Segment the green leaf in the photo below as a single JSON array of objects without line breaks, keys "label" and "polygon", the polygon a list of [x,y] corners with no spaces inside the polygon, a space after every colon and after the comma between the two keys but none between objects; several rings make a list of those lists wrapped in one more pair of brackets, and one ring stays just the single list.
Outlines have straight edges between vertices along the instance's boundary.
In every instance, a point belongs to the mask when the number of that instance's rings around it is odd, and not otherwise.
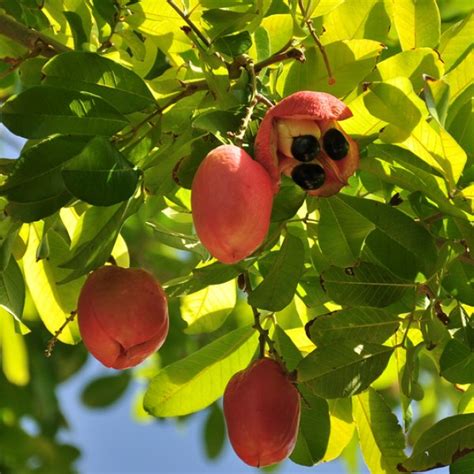
[{"label": "green leaf", "polygon": [[450,465],[449,474],[472,474],[474,471],[474,452],[471,453],[462,457],[454,462],[454,463]]},{"label": "green leaf", "polygon": [[393,348],[377,344],[346,341],[339,341],[332,344],[325,345],[317,348],[302,360],[298,367],[297,382],[305,382],[315,394],[324,398],[333,398],[348,397],[359,393],[368,388],[370,384],[378,378],[384,370],[394,350]]},{"label": "green leaf", "polygon": [[382,266],[401,278],[407,280],[414,280],[417,274],[421,269],[418,261],[415,259],[414,254],[379,230],[377,229],[370,233],[365,242],[362,255],[362,259]]},{"label": "green leaf", "polygon": [[297,366],[302,359],[303,358],[299,349],[281,326],[275,324],[275,329],[272,337],[275,343],[278,354],[280,354],[284,361],[286,366],[286,369],[291,372],[296,369]]},{"label": "green leaf", "polygon": [[462,20],[454,24],[444,31],[441,37],[438,49],[447,71],[456,66],[467,54],[472,47],[472,33],[474,26],[474,13],[472,12]]},{"label": "green leaf", "polygon": [[360,0],[346,0],[334,10],[325,16],[324,21],[324,32],[321,39],[325,44],[329,44],[335,41],[348,39],[363,38],[382,42],[386,39],[390,26],[390,19],[387,14],[383,3],[378,0],[365,0],[363,8],[361,8]]},{"label": "green leaf", "polygon": [[227,143],[228,138],[227,131],[238,130],[241,121],[239,116],[232,112],[217,110],[213,110],[213,111],[200,114],[193,121],[192,126],[195,128],[207,131],[211,133],[224,143]]},{"label": "green leaf", "polygon": [[113,107],[99,97],[89,93],[63,89],[49,86],[37,86],[28,89],[8,100],[1,109],[1,119],[5,126],[16,135],[28,138],[42,138],[57,133],[62,134],[104,136],[110,136],[124,128],[128,123],[127,119]]},{"label": "green leaf", "polygon": [[464,263],[456,259],[447,269],[446,275],[442,282],[443,287],[454,297],[467,304],[474,305],[474,269],[472,265]]},{"label": "green leaf", "polygon": [[377,343],[384,343],[398,328],[400,323],[398,317],[381,309],[358,307],[360,308],[349,308],[316,317],[314,320],[310,321],[306,327],[312,341],[318,346],[332,343],[342,340],[350,340]]},{"label": "green leaf", "polygon": [[389,238],[393,240],[412,253],[418,261],[426,275],[430,276],[434,268],[437,254],[437,250],[432,237],[426,229],[412,220],[412,219],[402,212],[389,205],[367,199],[358,198],[340,194],[338,198],[351,207],[365,218],[373,223],[379,231],[383,232]]},{"label": "green leaf", "polygon": [[280,311],[288,305],[292,300],[294,296],[298,282],[303,272],[304,266],[304,249],[302,241],[298,238],[288,233],[280,249],[270,270],[261,283],[249,294],[248,303],[257,308],[266,309],[270,311]]},{"label": "green leaf", "polygon": [[405,446],[405,440],[400,426],[395,415],[391,411],[384,398],[370,387],[368,391],[353,398],[353,416],[357,428],[361,450],[367,466],[371,472],[383,474],[398,474],[397,465],[404,461],[406,457],[403,451]]},{"label": "green leaf", "polygon": [[19,386],[26,386],[30,381],[30,375],[28,355],[28,350],[22,333],[16,330],[15,321],[2,307],[0,310],[0,348],[2,367],[5,378],[12,384]]},{"label": "green leaf", "polygon": [[96,206],[109,206],[126,200],[132,196],[136,189],[140,172],[132,168],[123,155],[106,139],[102,137],[96,137],[90,141],[80,153],[64,167],[61,173],[65,185],[68,191],[77,198]]},{"label": "green leaf", "polygon": [[23,315],[23,312],[25,300],[25,284],[21,270],[18,264],[14,258],[10,258],[7,266],[0,274],[0,306],[9,313],[16,319],[20,321]]},{"label": "green leaf", "polygon": [[109,257],[117,239],[119,232],[124,221],[128,216],[135,212],[141,201],[140,199],[133,199],[125,203],[107,207],[93,207],[88,209],[81,217],[75,229],[71,244],[71,249],[67,259],[63,258],[60,267],[66,268],[74,270],[63,278],[59,283],[66,283],[86,274],[98,267],[104,264]]},{"label": "green leaf", "polygon": [[449,85],[444,80],[440,79],[438,80],[428,75],[424,75],[424,86],[423,90],[424,98],[431,116],[438,122],[438,124],[444,127],[447,117],[449,102]]},{"label": "green leaf", "polygon": [[245,53],[251,47],[252,43],[252,39],[248,31],[243,31],[236,34],[224,36],[217,39],[213,44],[216,50],[222,53],[232,57],[238,56]]},{"label": "green leaf", "polygon": [[474,384],[471,384],[464,393],[459,401],[458,408],[458,413],[461,414],[470,413],[474,413]]},{"label": "green leaf", "polygon": [[422,471],[444,466],[450,464],[460,457],[474,450],[474,414],[462,414],[448,417],[443,419],[424,432],[415,444],[411,456],[399,466],[399,470],[403,472]]},{"label": "green leaf", "polygon": [[216,262],[209,265],[194,269],[192,273],[188,276],[169,281],[164,286],[170,299],[171,298],[184,296],[206,288],[211,285],[219,285],[237,277],[242,271],[238,266],[228,265]]},{"label": "green leaf", "polygon": [[437,4],[435,0],[420,0],[416,1],[410,0],[397,0],[391,2],[392,11],[394,24],[403,50],[408,50],[421,47],[434,47],[438,45],[440,36],[440,15]]},{"label": "green leaf", "polygon": [[213,332],[223,324],[236,305],[237,298],[235,281],[233,280],[217,285],[212,285],[197,292],[181,297],[181,317],[188,323],[188,327],[183,331],[188,334],[197,334]]},{"label": "green leaf", "polygon": [[162,369],[151,382],[145,395],[144,406],[147,411],[154,416],[168,417],[185,415],[202,409],[208,406],[221,396],[230,378],[237,372],[247,367],[257,347],[257,332],[251,327],[242,327],[231,332],[184,358]]},{"label": "green leaf", "polygon": [[342,305],[357,306],[385,307],[401,299],[407,289],[415,287],[414,285],[400,279],[382,267],[368,262],[361,262],[357,267],[353,267],[346,270],[333,266],[321,273],[322,284],[329,295],[335,302]]},{"label": "green leaf", "polygon": [[295,463],[306,466],[312,466],[321,460],[326,450],[328,442],[330,429],[330,424],[328,406],[328,402],[322,398],[315,396],[300,384],[299,389],[303,396],[301,404],[301,415],[298,436],[296,444],[290,458]]},{"label": "green leaf", "polygon": [[307,195],[299,186],[295,186],[292,180],[290,184],[283,180],[279,191],[275,196],[273,202],[271,218],[271,222],[280,222],[289,219],[294,216],[302,205]]},{"label": "green leaf", "polygon": [[89,138],[77,137],[55,136],[25,149],[16,162],[14,169],[0,189],[0,193],[6,196],[9,200],[24,203],[39,201],[61,195],[66,191],[61,175],[61,169],[66,163],[81,152],[87,144]]},{"label": "green leaf", "polygon": [[406,352],[405,362],[401,372],[401,389],[403,393],[408,399],[419,400],[423,399],[424,391],[418,381],[419,369],[419,351],[423,348],[423,344],[420,344],[414,347],[410,344]]},{"label": "green leaf", "polygon": [[424,83],[423,79],[423,75],[427,75],[433,78],[439,79],[444,71],[443,63],[436,52],[430,48],[419,48],[412,50],[404,51],[389,57],[377,64],[377,71],[381,80],[386,81],[402,76],[411,80],[414,91],[420,91],[423,87]]},{"label": "green leaf", "polygon": [[[50,249],[50,259],[37,260],[37,251],[43,232],[43,222],[30,224],[27,248],[23,258],[25,280],[33,301],[42,320],[48,330],[53,334],[61,327],[70,314],[77,309],[77,301],[80,290],[84,282],[84,278],[59,286],[57,282],[64,278],[68,272],[60,268],[58,264],[65,259],[69,251],[68,246],[61,236],[52,229],[48,232],[48,238]],[[58,337],[60,341],[69,344],[74,344],[80,341],[80,337],[77,322],[73,321],[67,325]]]},{"label": "green leaf", "polygon": [[122,114],[126,114],[144,109],[154,103],[154,98],[143,80],[133,71],[121,65],[110,59],[101,56],[95,53],[74,51],[54,56],[43,68],[43,74],[47,77],[42,81],[47,85],[76,91],[87,92],[99,96],[110,104]]},{"label": "green leaf", "polygon": [[329,400],[330,427],[330,431],[327,449],[322,460],[324,462],[328,462],[338,458],[353,438],[355,427],[352,417],[352,398],[341,398],[339,399]]},{"label": "green leaf", "polygon": [[264,17],[259,27],[264,29],[267,34],[269,41],[269,46],[268,57],[282,50],[292,39],[294,24],[292,16],[289,14],[276,14]]},{"label": "green leaf", "polygon": [[107,376],[96,378],[89,382],[82,391],[81,398],[83,404],[90,408],[103,408],[111,405],[120,399],[128,387],[131,380],[130,373],[124,371],[117,375]]},{"label": "green leaf", "polygon": [[226,435],[224,417],[221,409],[217,403],[214,403],[211,407],[204,426],[204,434],[205,448],[208,459],[216,459],[221,453],[225,445]]},{"label": "green leaf", "polygon": [[318,238],[322,253],[334,264],[341,267],[345,267],[353,265],[358,259],[363,242],[370,231],[374,229],[374,224],[357,212],[349,205],[342,201],[337,195],[320,201],[320,220],[318,230]]},{"label": "green leaf", "polygon": [[412,129],[422,120],[424,107],[423,102],[414,94],[413,87],[408,78],[402,77],[397,77],[383,82],[374,82],[369,87],[369,93],[364,98],[364,103],[371,114],[384,121],[395,126],[405,138]]},{"label": "green leaf", "polygon": [[70,11],[64,11],[63,13],[66,18],[69,25],[71,29],[74,40],[74,47],[79,50],[81,49],[84,44],[88,43],[88,38],[84,29],[82,22],[81,17],[78,13]]},{"label": "green leaf", "polygon": [[470,347],[464,342],[456,338],[452,338],[446,345],[443,351],[439,362],[440,366],[440,375],[442,376],[451,383],[464,384],[474,383],[474,347]]},{"label": "green leaf", "polygon": [[[413,192],[421,192],[435,202],[441,211],[455,217],[466,217],[464,212],[460,209],[452,202],[448,199],[448,192],[445,181],[437,176],[426,171],[416,164],[415,158],[413,154],[407,151],[392,145],[375,144],[368,147],[368,159],[361,161],[360,168],[377,176],[381,179],[395,185]],[[407,159],[402,159],[405,154]]]},{"label": "green leaf", "polygon": [[319,49],[314,47],[308,48],[305,52],[306,60],[304,64],[295,61],[288,65],[278,79],[277,90],[282,97],[300,90],[309,90],[327,92],[339,97],[350,92],[371,72],[382,49],[382,45],[378,42],[364,39],[354,39],[331,43],[325,47],[333,75],[336,81],[334,85],[329,85],[323,58]]}]

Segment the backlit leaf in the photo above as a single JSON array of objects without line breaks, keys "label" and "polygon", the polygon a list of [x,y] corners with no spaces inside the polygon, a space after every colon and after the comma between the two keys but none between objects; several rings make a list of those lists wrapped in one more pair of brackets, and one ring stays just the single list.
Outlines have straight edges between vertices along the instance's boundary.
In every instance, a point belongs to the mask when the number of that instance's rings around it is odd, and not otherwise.
[{"label": "backlit leaf", "polygon": [[257,347],[257,332],[251,327],[242,327],[231,332],[184,358],[162,369],[151,382],[145,396],[144,403],[145,409],[154,416],[168,417],[189,414],[207,407],[221,396],[230,378],[237,372],[247,367]]}]

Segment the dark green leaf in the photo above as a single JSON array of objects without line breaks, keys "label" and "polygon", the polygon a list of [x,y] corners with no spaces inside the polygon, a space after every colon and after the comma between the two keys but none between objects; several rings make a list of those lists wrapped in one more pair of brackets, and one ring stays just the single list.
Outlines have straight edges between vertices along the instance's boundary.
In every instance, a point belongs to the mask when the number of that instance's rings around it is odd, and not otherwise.
[{"label": "dark green leaf", "polygon": [[295,186],[293,181],[285,185],[285,179],[283,181],[279,191],[274,198],[271,217],[271,222],[280,222],[289,219],[294,216],[302,205],[307,195],[299,186]]},{"label": "dark green leaf", "polygon": [[366,262],[362,262],[356,267],[344,269],[336,267],[331,267],[327,270],[323,271],[321,275],[323,286],[331,298],[337,303],[342,305],[355,306],[359,305],[363,306],[382,307],[388,306],[393,303],[401,299],[407,289],[415,286],[400,279],[382,267]]},{"label": "dark green leaf", "polygon": [[339,194],[339,198],[372,223],[382,232],[412,253],[419,260],[426,274],[429,276],[434,268],[437,252],[433,239],[429,232],[423,227],[415,222],[404,213],[388,205],[376,201]]},{"label": "dark green leaf", "polygon": [[84,44],[88,42],[88,38],[85,31],[83,26],[81,17],[78,13],[71,11],[64,11],[63,13],[67,20],[71,29],[73,35],[74,41],[75,49],[81,50]]},{"label": "dark green leaf", "polygon": [[445,277],[442,282],[443,287],[454,297],[469,305],[474,305],[474,268],[471,264],[466,264],[456,259],[449,267]]},{"label": "dark green leaf", "polygon": [[83,150],[89,139],[82,137],[75,137],[57,136],[41,142],[23,151],[8,179],[0,189],[0,193],[6,196],[10,201],[27,204],[59,198],[64,195],[66,200],[59,199],[63,204],[70,198],[61,176],[61,170],[64,165]]},{"label": "dark green leaf", "polygon": [[132,168],[120,152],[106,139],[102,137],[96,137],[90,141],[82,151],[64,167],[61,173],[66,187],[72,195],[90,204],[98,206],[109,206],[126,200],[131,197],[137,186],[139,175],[139,171]]},{"label": "dark green leaf", "polygon": [[10,313],[15,318],[19,320],[22,318],[25,299],[25,285],[22,273],[15,259],[10,257],[8,266],[0,274],[0,306]]},{"label": "dark green leaf", "polygon": [[399,470],[403,472],[412,472],[423,471],[449,465],[459,458],[474,450],[474,413],[451,416],[443,419],[424,432],[415,444],[412,454],[403,464],[398,466]]},{"label": "dark green leaf", "polygon": [[382,309],[368,308],[361,307],[340,310],[329,314],[318,316],[307,325],[311,339],[317,346],[331,343],[341,340],[351,340],[363,342],[384,343],[398,328],[400,323],[398,317]]},{"label": "dark green leaf", "polygon": [[291,339],[280,325],[276,325],[275,330],[272,337],[273,337],[278,354],[280,354],[285,362],[286,368],[289,372],[291,372],[296,369],[297,366],[302,359],[301,353]]},{"label": "dark green leaf", "polygon": [[299,389],[303,396],[301,403],[301,416],[298,436],[296,444],[290,458],[295,463],[306,466],[312,466],[322,459],[325,453],[328,444],[330,429],[330,424],[328,402],[322,398],[314,395],[301,384]]},{"label": "dark green leaf", "polygon": [[449,474],[472,474],[474,471],[474,451],[457,460],[452,464],[450,465]]},{"label": "dark green leaf", "polygon": [[452,383],[465,384],[474,383],[474,347],[470,347],[462,341],[456,338],[452,338],[446,345],[440,359],[440,372],[443,377]]},{"label": "dark green leaf", "polygon": [[294,296],[298,282],[302,274],[304,265],[304,249],[303,244],[300,239],[288,233],[269,272],[265,277],[262,283],[251,292],[248,299],[249,304],[255,307],[265,309],[272,311],[280,311],[290,303]]},{"label": "dark green leaf", "polygon": [[217,403],[214,403],[211,407],[204,426],[204,437],[206,454],[209,459],[215,459],[219,456],[223,449],[225,444],[225,424],[223,414],[221,409]]},{"label": "dark green leaf", "polygon": [[225,143],[228,139],[227,132],[230,131],[237,130],[240,124],[240,118],[237,114],[226,111],[216,110],[204,113],[199,115],[194,119],[192,124],[193,128],[204,130],[209,132]]},{"label": "dark green leaf", "polygon": [[245,53],[252,45],[252,39],[248,31],[243,31],[236,34],[225,36],[219,38],[214,42],[214,46],[216,50],[229,56],[235,57]]},{"label": "dark green leaf", "polygon": [[401,388],[404,395],[410,399],[419,400],[423,399],[424,391],[418,381],[419,369],[419,352],[424,346],[424,344],[420,344],[414,347],[411,344],[406,351],[406,362],[402,369],[401,380]]},{"label": "dark green leaf", "polygon": [[7,206],[5,210],[8,215],[27,223],[37,221],[53,214],[68,203],[72,198],[69,192],[65,191],[59,195],[32,202],[25,202],[27,203],[11,201]]},{"label": "dark green leaf", "polygon": [[81,92],[48,86],[35,86],[8,100],[1,109],[1,119],[5,126],[15,134],[28,138],[42,138],[54,134],[91,135],[110,136],[122,129],[128,124],[127,119],[113,107],[99,97],[85,92]]},{"label": "dark green leaf", "polygon": [[44,81],[45,84],[71,90],[91,93],[101,97],[121,113],[126,114],[144,109],[154,103],[154,98],[143,80],[136,73],[109,59],[94,53],[73,51],[57,55],[44,66],[43,71],[46,77]]},{"label": "dark green leaf", "polygon": [[84,388],[81,395],[81,399],[84,404],[90,408],[103,408],[111,405],[120,399],[126,390],[131,380],[131,375],[127,372],[123,372],[117,375],[107,376],[97,378],[88,383]]},{"label": "dark green leaf", "polygon": [[380,376],[386,367],[394,349],[383,345],[368,343],[339,341],[335,343],[319,347],[302,360],[298,367],[298,382],[305,382],[315,394],[324,398],[335,398],[348,397],[359,393],[368,388],[370,384]]}]

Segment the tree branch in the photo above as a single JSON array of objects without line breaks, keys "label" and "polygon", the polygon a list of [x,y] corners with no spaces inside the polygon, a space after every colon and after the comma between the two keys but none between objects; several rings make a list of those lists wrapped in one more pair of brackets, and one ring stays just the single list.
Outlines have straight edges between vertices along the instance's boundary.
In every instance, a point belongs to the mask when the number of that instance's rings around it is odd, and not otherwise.
[{"label": "tree branch", "polygon": [[0,34],[7,37],[15,42],[24,46],[33,52],[34,51],[37,55],[41,55],[47,57],[51,57],[57,54],[69,51],[71,51],[71,49],[44,34],[29,28],[18,22],[10,16],[4,14],[0,14]]},{"label": "tree branch", "polygon": [[331,68],[327,54],[324,47],[320,41],[313,24],[312,20],[308,16],[305,8],[303,4],[302,0],[298,0],[298,4],[303,17],[304,22],[308,28],[309,32],[319,49],[321,53],[327,70],[328,76],[328,83],[331,85],[335,84],[336,80],[333,76]]}]

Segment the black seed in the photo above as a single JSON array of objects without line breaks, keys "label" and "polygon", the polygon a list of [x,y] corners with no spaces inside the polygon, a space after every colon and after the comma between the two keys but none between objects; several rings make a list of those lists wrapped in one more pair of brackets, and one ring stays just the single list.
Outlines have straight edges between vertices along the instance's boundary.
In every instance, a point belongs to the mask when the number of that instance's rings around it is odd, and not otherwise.
[{"label": "black seed", "polygon": [[293,138],[291,149],[292,156],[299,161],[306,162],[312,161],[318,154],[320,150],[320,146],[318,141],[316,137],[312,135],[301,135]]},{"label": "black seed", "polygon": [[349,149],[349,144],[343,134],[339,130],[335,129],[331,129],[326,132],[323,138],[323,146],[325,151],[330,158],[334,160],[340,160],[346,157],[348,153]]},{"label": "black seed", "polygon": [[292,171],[292,178],[295,183],[305,190],[312,190],[320,188],[324,184],[325,178],[325,174],[324,170],[320,165],[314,164],[302,164],[296,166]]}]

